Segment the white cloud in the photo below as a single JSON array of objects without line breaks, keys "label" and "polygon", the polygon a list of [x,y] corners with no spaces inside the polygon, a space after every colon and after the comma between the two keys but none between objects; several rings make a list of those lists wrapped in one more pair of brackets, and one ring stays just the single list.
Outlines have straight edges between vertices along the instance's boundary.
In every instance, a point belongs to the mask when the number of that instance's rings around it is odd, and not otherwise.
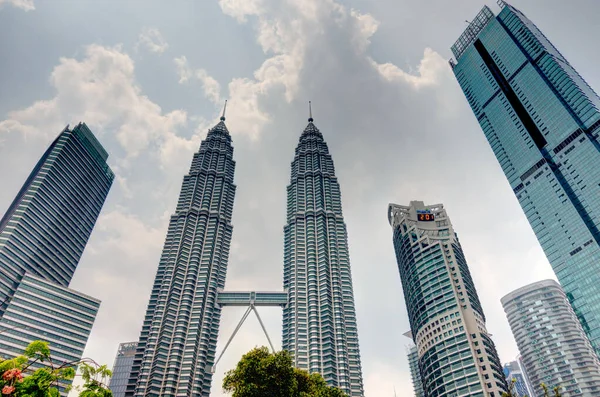
[{"label": "white cloud", "polygon": [[353,31],[354,35],[352,39],[356,46],[358,51],[362,52],[365,51],[370,44],[370,39],[376,32],[379,26],[379,22],[371,15],[367,13],[364,14],[352,8],[350,14],[354,20],[357,26],[357,29]]},{"label": "white cloud", "polygon": [[11,5],[17,8],[20,8],[26,11],[36,10],[35,9],[34,1],[32,0],[0,0],[0,7],[1,7],[5,4]]},{"label": "white cloud", "polygon": [[[232,133],[243,133],[257,140],[267,123],[271,121],[269,114],[261,105],[261,100],[269,95],[271,91],[283,87],[285,100],[289,103],[296,98],[300,88],[299,81],[311,47],[314,43],[318,43],[327,36],[326,30],[331,28],[331,21],[349,39],[355,52],[367,60],[386,81],[405,83],[416,89],[438,83],[440,76],[447,68],[446,62],[434,51],[427,48],[415,74],[403,70],[391,63],[378,64],[366,54],[371,38],[377,31],[379,23],[372,15],[346,8],[333,0],[289,0],[285,2],[264,0],[241,1],[237,0],[220,0],[219,4],[223,12],[244,24],[248,17],[256,17],[257,41],[265,54],[271,54],[255,72],[253,78],[235,78],[228,84],[230,103],[230,122]],[[185,82],[191,75],[191,71],[183,68],[179,78]]]},{"label": "white cloud", "polygon": [[147,49],[152,52],[161,54],[167,50],[168,44],[158,29],[154,28],[144,28],[140,34],[136,47],[137,48],[141,45]]},{"label": "white cloud", "polygon": [[191,69],[185,56],[183,56],[174,59],[180,79],[179,80],[180,84],[188,82],[192,77],[198,79],[202,84],[205,96],[215,104],[220,104],[221,101],[220,96],[220,85],[217,80],[210,76],[206,70],[202,69],[193,70]]},{"label": "white cloud", "polygon": [[118,208],[108,212],[102,213],[98,219],[96,227],[98,232],[102,234],[104,238],[93,246],[94,251],[99,252],[117,252],[119,256],[127,259],[121,264],[145,262],[143,261],[156,262],[156,254],[162,246],[165,234],[163,227],[157,228],[152,228],[142,222],[139,218],[124,211],[123,209]]},{"label": "white cloud", "polygon": [[219,4],[224,13],[235,18],[240,22],[246,22],[246,17],[250,15],[258,15],[262,10],[262,0],[219,0]]},{"label": "white cloud", "polygon": [[133,157],[150,148],[158,147],[177,136],[177,129],[187,124],[187,113],[179,109],[164,114],[160,106],[143,94],[134,77],[134,61],[119,47],[105,47],[98,45],[90,45],[85,48],[85,57],[81,60],[70,58],[62,58],[51,74],[50,82],[56,91],[56,96],[48,100],[41,100],[24,109],[10,112],[7,119],[0,122],[0,134],[12,132],[21,133],[27,138],[48,138],[48,134],[53,134],[70,122],[85,121],[95,133],[101,134],[108,130],[116,132],[116,138],[125,151],[128,157]]},{"label": "white cloud", "polygon": [[393,82],[402,82],[407,83],[417,89],[425,86],[438,85],[443,75],[449,73],[449,67],[447,61],[436,52],[430,48],[426,48],[424,52],[423,58],[419,64],[416,73],[407,72],[392,63],[378,64],[374,60],[370,59],[373,66],[384,79]]}]

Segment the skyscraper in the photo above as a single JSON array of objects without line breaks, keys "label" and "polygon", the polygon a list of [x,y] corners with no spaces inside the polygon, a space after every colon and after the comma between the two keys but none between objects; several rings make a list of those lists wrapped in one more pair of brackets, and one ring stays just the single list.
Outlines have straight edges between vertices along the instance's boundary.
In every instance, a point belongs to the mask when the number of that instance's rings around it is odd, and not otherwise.
[{"label": "skyscraper", "polygon": [[21,278],[28,272],[43,279],[64,287],[68,287],[115,176],[106,163],[108,154],[84,123],[80,123],[72,130],[66,127],[53,142],[36,165],[0,222],[0,316],[5,309]]},{"label": "skyscraper", "polygon": [[553,280],[544,280],[520,288],[505,296],[501,300],[524,363],[527,374],[534,388],[535,397],[543,397],[544,393],[539,386],[543,382],[550,388],[560,385],[562,395],[566,397],[594,397],[600,395],[600,363],[560,285]]},{"label": "skyscraper", "polygon": [[[113,181],[114,175],[106,162],[108,154],[85,124],[81,123],[71,130],[67,126],[53,142],[36,165],[6,213],[0,222],[0,358],[10,358],[21,354],[30,342],[41,339],[50,343],[53,363],[57,365],[80,360],[100,305],[98,300],[68,288],[76,268]],[[64,388],[69,382],[62,382],[61,394],[66,395]]]},{"label": "skyscraper", "polygon": [[507,382],[510,385],[514,380],[513,392],[515,395],[515,397],[533,397],[533,389],[529,384],[528,379],[523,369],[522,369],[519,361],[512,361],[504,365],[503,369]]},{"label": "skyscraper", "polygon": [[429,397],[447,396],[499,397],[507,389],[499,359],[495,347],[485,326],[485,318],[461,245],[445,210],[441,204],[425,206],[422,201],[412,201],[408,207],[390,203],[388,210],[388,219],[393,231],[393,240],[413,338],[416,344],[419,364],[425,395]]},{"label": "skyscraper", "polygon": [[340,188],[335,173],[333,161],[323,136],[314,124],[312,114],[307,126],[301,135],[291,167],[291,180],[287,190],[287,223],[284,229],[284,287],[289,295],[289,301],[283,312],[283,331],[282,344],[284,349],[292,353],[295,367],[321,373],[328,384],[339,388],[351,397],[363,395],[362,373],[348,248],[346,227],[342,213]]},{"label": "skyscraper", "polygon": [[600,169],[594,165],[600,164],[600,98],[538,28],[517,9],[501,1],[502,10],[497,17],[485,6],[451,48],[457,60],[451,62],[452,69],[547,257],[595,350],[600,354],[600,182]]},{"label": "skyscraper", "polygon": [[408,358],[411,376],[412,384],[413,382],[414,396],[417,397],[425,397],[422,380],[419,367],[418,358],[418,351],[416,345],[411,345],[408,350]]},{"label": "skyscraper", "polygon": [[114,397],[124,397],[129,379],[135,356],[137,349],[138,342],[131,342],[127,343],[121,343],[118,348],[112,371],[112,375],[110,381],[109,388],[112,392]]},{"label": "skyscraper", "polygon": [[221,309],[217,302],[218,290],[224,288],[232,230],[231,220],[235,193],[233,149],[231,137],[225,125],[224,115],[218,124],[209,131],[198,152],[194,154],[188,175],[184,176],[181,191],[175,212],[171,217],[167,234],[141,333],[126,396],[209,396],[212,376],[211,368],[214,362]]}]

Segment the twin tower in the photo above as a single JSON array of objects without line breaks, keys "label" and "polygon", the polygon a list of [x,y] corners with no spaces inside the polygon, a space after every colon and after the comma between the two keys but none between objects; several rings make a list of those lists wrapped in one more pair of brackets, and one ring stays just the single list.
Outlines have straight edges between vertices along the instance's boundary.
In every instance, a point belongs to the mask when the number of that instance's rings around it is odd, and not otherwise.
[{"label": "twin tower", "polygon": [[193,159],[189,172],[184,178],[175,213],[171,216],[167,235],[142,329],[126,394],[132,396],[209,396],[216,350],[221,308],[228,305],[248,306],[242,322],[256,306],[283,306],[283,325],[282,348],[291,352],[296,367],[321,374],[329,385],[337,387],[351,397],[364,395],[346,228],[343,218],[339,184],[335,175],[333,161],[322,135],[313,122],[312,115],[300,138],[291,167],[291,180],[287,190],[287,223],[284,228],[284,292],[223,292],[233,227],[231,223],[235,192],[232,140],[222,115],[220,122],[210,130]]}]

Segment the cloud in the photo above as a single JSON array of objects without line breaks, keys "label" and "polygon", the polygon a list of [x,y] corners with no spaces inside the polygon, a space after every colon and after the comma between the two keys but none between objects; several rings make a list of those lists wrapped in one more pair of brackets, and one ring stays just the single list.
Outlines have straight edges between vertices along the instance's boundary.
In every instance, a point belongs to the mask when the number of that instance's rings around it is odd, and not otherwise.
[{"label": "cloud", "polygon": [[84,120],[94,132],[101,134],[106,131],[115,131],[116,139],[129,157],[134,157],[151,148],[158,153],[162,144],[177,137],[177,130],[181,127],[187,125],[187,113],[182,110],[174,110],[167,113],[163,112],[160,106],[145,96],[135,80],[133,60],[119,46],[109,47],[90,45],[85,48],[85,55],[83,59],[61,58],[59,63],[52,71],[50,82],[56,91],[56,97],[46,100],[40,100],[25,109],[9,112],[7,120],[0,121],[0,133],[19,133],[30,139],[38,138],[47,139],[49,134],[60,130],[65,124]]},{"label": "cloud", "polygon": [[144,28],[140,34],[136,47],[143,46],[151,52],[161,54],[167,50],[168,44],[158,29],[154,28]]},{"label": "cloud", "polygon": [[26,11],[30,11],[35,10],[34,0],[0,0],[0,9],[5,4],[11,5],[17,8],[18,8],[22,9]]},{"label": "cloud", "polygon": [[442,76],[449,73],[448,62],[444,59],[436,52],[430,48],[426,48],[422,59],[417,68],[416,74],[407,72],[392,63],[379,64],[370,58],[372,65],[385,80],[392,82],[402,82],[407,83],[417,89],[423,87],[435,85],[439,84]]},{"label": "cloud", "polygon": [[[231,129],[236,132],[248,135],[255,140],[259,138],[265,126],[272,121],[270,114],[261,103],[265,98],[283,90],[285,101],[290,103],[297,98],[300,87],[300,80],[307,61],[317,55],[312,50],[315,44],[319,43],[331,35],[343,34],[355,52],[371,65],[386,81],[403,82],[414,88],[438,84],[441,74],[447,72],[447,64],[436,52],[428,48],[418,67],[417,74],[412,74],[391,63],[378,64],[366,54],[372,38],[380,24],[370,13],[362,13],[354,9],[349,10],[333,0],[291,0],[286,2],[263,0],[240,1],[236,0],[220,0],[221,9],[227,15],[231,16],[241,23],[246,23],[250,17],[256,18],[257,41],[264,53],[270,55],[254,73],[252,78],[235,78],[230,81],[229,87]],[[185,81],[189,77],[185,72],[179,76]]]},{"label": "cloud", "polygon": [[192,78],[198,79],[202,84],[205,96],[215,104],[220,104],[221,101],[220,96],[220,85],[217,80],[210,76],[206,70],[202,69],[192,70],[185,55],[174,59],[179,77],[179,83],[182,84],[187,82]]}]

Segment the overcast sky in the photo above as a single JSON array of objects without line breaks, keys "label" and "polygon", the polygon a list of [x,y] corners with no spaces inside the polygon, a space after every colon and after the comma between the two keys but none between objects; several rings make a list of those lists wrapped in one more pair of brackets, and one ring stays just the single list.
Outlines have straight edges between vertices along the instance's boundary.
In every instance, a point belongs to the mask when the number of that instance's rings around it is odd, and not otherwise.
[{"label": "overcast sky", "polygon": [[[315,122],[329,144],[341,187],[344,216],[347,224],[366,395],[374,397],[412,394],[405,348],[409,341],[402,335],[409,327],[386,211],[388,203],[408,204],[411,199],[444,204],[462,243],[493,337],[504,363],[519,354],[499,299],[515,288],[554,275],[447,63],[451,45],[485,3],[499,11],[493,0],[253,0],[187,1],[0,0],[0,214],[5,211],[44,150],[65,125],[85,121],[108,151],[116,179],[70,287],[103,300],[85,354],[111,366],[119,342],[137,341],[170,215],[174,210],[182,179],[208,128],[216,123],[224,99],[229,99],[227,125],[233,137],[237,192],[233,217],[234,232],[226,285],[227,289],[281,290],[286,193],[295,146],[307,122],[307,102],[312,99]],[[516,0],[512,3],[533,20],[593,87],[600,90],[600,51],[590,51],[600,33],[598,0]],[[250,317],[219,365],[213,381],[212,396],[222,396],[222,377],[248,349],[267,343],[256,318]],[[219,353],[245,310],[229,308],[223,311],[218,349]],[[277,348],[281,346],[281,309],[260,310]]]}]

